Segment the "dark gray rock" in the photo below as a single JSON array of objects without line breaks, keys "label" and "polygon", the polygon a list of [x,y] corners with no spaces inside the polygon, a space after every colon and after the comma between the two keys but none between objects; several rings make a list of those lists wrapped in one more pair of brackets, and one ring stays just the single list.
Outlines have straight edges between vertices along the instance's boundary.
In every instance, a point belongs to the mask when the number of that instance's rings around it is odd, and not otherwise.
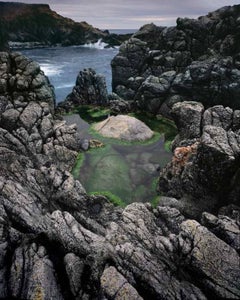
[{"label": "dark gray rock", "polygon": [[179,102],[173,105],[173,107],[171,111],[172,118],[173,118],[178,129],[178,135],[175,139],[175,141],[177,140],[181,141],[181,144],[185,144],[186,147],[188,143],[193,144],[193,141],[198,139],[199,138],[200,138],[202,132],[201,129],[202,120],[202,116],[204,109],[203,105],[200,103],[193,102],[189,102],[183,101],[185,102]]},{"label": "dark gray rock", "polygon": [[105,269],[101,277],[101,287],[103,291],[103,292],[107,298],[122,299],[128,299],[139,300],[143,299],[137,292],[127,281],[114,267],[110,267],[106,269]]},{"label": "dark gray rock", "polygon": [[134,99],[139,102],[140,108],[156,114],[163,113],[168,116],[171,109],[171,102],[167,99],[177,96],[179,100],[202,102],[206,108],[219,104],[236,109],[240,107],[240,79],[239,30],[240,6],[236,5],[223,8],[197,19],[177,18],[177,27],[159,27],[153,24],[145,25],[120,47],[119,52],[112,61],[113,90],[126,100]]},{"label": "dark gray rock", "polygon": [[217,106],[205,110],[201,104],[190,102],[182,102],[174,105],[172,115],[178,127],[179,134],[175,139],[173,143],[174,155],[172,161],[162,170],[160,175],[159,190],[169,196],[177,197],[181,203],[178,207],[181,212],[196,218],[200,218],[201,211],[205,210],[210,212],[214,208],[224,204],[235,203],[239,203],[238,189],[239,183],[239,178],[238,174],[240,149],[239,130],[235,130],[237,121],[233,124],[233,115],[237,119],[238,113],[227,107]]},{"label": "dark gray rock", "polygon": [[130,101],[126,101],[122,99],[117,99],[113,100],[110,100],[109,105],[110,109],[113,114],[119,114],[131,112],[134,109],[132,109]]},{"label": "dark gray rock", "polygon": [[[28,85],[25,90],[19,91],[17,85],[13,85],[14,89],[9,88],[15,74],[15,58],[25,71],[26,58],[12,54],[0,54],[5,60],[3,66],[6,70],[7,89],[1,93],[0,118],[0,298],[26,300],[35,299],[139,299],[240,299],[240,280],[238,247],[237,241],[238,235],[237,227],[239,216],[236,206],[222,208],[216,217],[203,214],[203,226],[195,220],[187,220],[184,205],[178,205],[183,214],[174,206],[182,200],[165,198],[165,205],[154,208],[148,203],[133,203],[124,208],[115,207],[103,196],[89,196],[79,181],[75,180],[70,172],[74,166],[76,157],[81,145],[76,125],[67,126],[64,121],[56,119],[54,115],[54,97],[40,101],[35,95],[35,89]],[[207,153],[221,156],[229,167],[233,167],[231,157],[235,158],[235,153],[226,140],[227,132],[220,140],[220,135],[210,133],[211,128],[218,128],[225,132],[223,128],[210,125],[205,127],[204,145],[208,151],[201,157],[208,159]],[[196,162],[188,157],[188,178],[183,176],[183,187],[193,179],[191,164],[197,168]],[[187,103],[188,108],[198,122],[202,106]],[[199,213],[204,211],[200,201],[205,200],[200,188],[198,201],[193,202]],[[196,180],[189,190],[193,198],[196,187]],[[35,67],[36,72],[24,76],[34,78],[39,75]],[[190,148],[195,159],[198,148]],[[224,171],[218,170],[218,176],[225,176]],[[181,191],[176,179],[175,189]],[[208,201],[208,212],[213,203]],[[218,112],[219,119],[226,114]],[[237,136],[237,131],[233,131],[232,138]],[[210,182],[215,182],[213,177],[209,177]],[[218,178],[219,185],[224,179]],[[44,89],[52,89],[47,84]],[[238,113],[233,114],[237,119]],[[13,118],[16,122],[13,127]],[[19,112],[18,118],[15,111]]]},{"label": "dark gray rock", "polygon": [[72,102],[74,105],[89,104],[108,105],[108,95],[107,91],[105,78],[103,75],[97,74],[96,73],[93,69],[89,68],[90,69],[85,69],[79,73],[78,78],[77,76],[76,84],[72,91],[72,93],[67,96],[66,101],[68,102]]},{"label": "dark gray rock", "polygon": [[217,217],[211,214],[205,212],[202,216],[202,223],[212,231],[215,235],[219,237],[237,251],[240,252],[240,233],[239,224],[236,219],[235,221],[229,217],[224,215],[220,215]]}]

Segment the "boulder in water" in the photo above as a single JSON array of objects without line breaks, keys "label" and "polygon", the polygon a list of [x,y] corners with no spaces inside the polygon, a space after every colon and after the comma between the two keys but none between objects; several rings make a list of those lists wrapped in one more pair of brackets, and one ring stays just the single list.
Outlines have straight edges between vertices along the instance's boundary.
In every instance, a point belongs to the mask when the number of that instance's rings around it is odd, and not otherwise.
[{"label": "boulder in water", "polygon": [[104,136],[112,138],[115,138],[128,141],[144,141],[150,139],[153,135],[153,131],[141,121],[135,118],[136,117],[132,117],[125,115],[119,115],[117,116],[111,116],[105,120],[101,122],[94,125],[94,129]]}]

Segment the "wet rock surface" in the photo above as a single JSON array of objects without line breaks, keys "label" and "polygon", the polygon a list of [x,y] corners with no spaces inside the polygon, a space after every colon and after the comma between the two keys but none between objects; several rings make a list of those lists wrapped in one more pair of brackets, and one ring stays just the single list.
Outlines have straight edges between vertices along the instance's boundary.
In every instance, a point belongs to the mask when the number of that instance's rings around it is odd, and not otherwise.
[{"label": "wet rock surface", "polygon": [[119,52],[112,62],[113,84],[113,91],[126,100],[135,100],[141,109],[156,114],[161,113],[168,116],[173,104],[185,100],[201,101],[207,108],[219,104],[239,109],[240,78],[239,43],[239,29],[240,5],[234,6],[227,6],[197,19],[177,18],[177,27],[159,27],[153,24],[145,25],[127,41],[121,45]]},{"label": "wet rock surface", "polygon": [[[77,132],[75,126],[68,126],[54,118],[54,97],[48,81],[37,65],[17,54],[0,53],[1,82],[0,121],[0,287],[0,299],[174,299],[240,299],[239,245],[237,241],[239,234],[239,208],[235,205],[223,207],[218,214],[209,210],[198,221],[189,219],[176,208],[169,205],[180,201],[165,197],[165,205],[154,208],[149,204],[134,203],[123,209],[115,207],[103,196],[88,196],[79,181],[74,180],[69,172],[73,166],[79,148]],[[220,162],[232,172],[237,168],[233,163],[238,152],[237,142],[238,112],[233,113],[234,127],[227,131],[221,127],[214,127],[227,133],[219,142],[217,133],[213,134],[211,129],[217,121],[228,125],[228,117],[221,119],[225,109],[214,109],[208,111],[207,125],[202,138],[202,151],[199,160],[206,163],[211,153],[213,163],[217,153],[219,181],[208,181],[219,188],[226,177]],[[193,109],[192,103],[189,108],[199,120],[198,113],[203,108]],[[229,145],[231,140],[236,149]],[[207,170],[208,164],[201,169]],[[186,135],[188,140],[193,135]],[[200,207],[197,201],[194,206]]]}]

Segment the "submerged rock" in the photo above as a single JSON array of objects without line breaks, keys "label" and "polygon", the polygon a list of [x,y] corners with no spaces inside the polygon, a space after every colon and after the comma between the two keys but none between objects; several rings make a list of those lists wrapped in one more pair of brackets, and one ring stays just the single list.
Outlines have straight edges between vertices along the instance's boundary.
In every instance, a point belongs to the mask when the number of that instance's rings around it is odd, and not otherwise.
[{"label": "submerged rock", "polygon": [[117,116],[111,116],[105,120],[101,122],[94,125],[93,128],[102,135],[106,137],[114,138],[122,140],[131,141],[144,141],[150,139],[153,135],[154,134],[152,130],[148,127],[141,121],[133,117],[128,116],[124,115],[119,115]]}]

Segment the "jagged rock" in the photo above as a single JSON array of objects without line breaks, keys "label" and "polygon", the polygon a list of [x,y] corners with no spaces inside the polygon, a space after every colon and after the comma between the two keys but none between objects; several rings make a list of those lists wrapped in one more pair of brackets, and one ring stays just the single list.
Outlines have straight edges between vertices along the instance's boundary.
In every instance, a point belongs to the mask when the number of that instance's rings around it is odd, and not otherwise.
[{"label": "jagged rock", "polygon": [[127,113],[131,111],[131,106],[129,102],[130,101],[126,101],[122,99],[117,99],[115,100],[111,100],[109,103],[110,109],[113,114],[116,114]]},{"label": "jagged rock", "polygon": [[[193,270],[193,272],[197,270],[199,275],[204,277],[200,280],[203,286],[208,288],[211,290],[220,298],[230,299],[231,298],[236,299],[239,297],[238,292],[238,287],[235,283],[239,281],[240,272],[234,267],[238,264],[239,258],[237,252],[215,236],[197,222],[192,220],[187,220],[181,224],[182,231],[180,234],[180,239],[182,238],[185,243],[183,245],[184,250],[182,249],[186,254],[191,251],[190,259],[185,266]],[[236,278],[236,282],[230,280],[232,276]],[[219,264],[220,257],[225,257],[225,259],[221,259],[221,263]],[[209,274],[212,279],[207,279]],[[228,287],[227,290],[223,287]]]},{"label": "jagged rock", "polygon": [[103,293],[107,295],[106,296],[107,298],[122,299],[127,299],[140,300],[142,299],[137,292],[127,281],[114,267],[110,267],[106,269],[105,269],[102,276],[101,277],[101,286],[103,290]]},{"label": "jagged rock", "polygon": [[153,134],[152,130],[148,127],[141,121],[133,117],[132,117],[125,115],[119,115],[115,116],[111,116],[105,120],[101,122],[94,125],[93,128],[98,132],[104,136],[128,141],[144,141],[151,138]]},{"label": "jagged rock", "polygon": [[[199,216],[201,210],[210,210],[214,207],[228,202],[237,204],[239,200],[238,193],[239,180],[238,176],[240,148],[239,141],[239,129],[235,130],[233,122],[233,116],[238,116],[238,111],[234,112],[232,109],[221,106],[216,106],[205,110],[201,104],[190,102],[177,103],[173,107],[173,116],[179,129],[179,134],[173,143],[174,155],[172,162],[161,171],[159,189],[167,195],[176,197],[182,200],[182,204],[185,208],[187,213],[195,217]],[[198,201],[198,207],[202,207],[198,213],[191,208],[189,211],[189,205],[194,206],[195,201]],[[181,211],[185,210],[181,207]]]},{"label": "jagged rock", "polygon": [[107,105],[108,101],[108,95],[107,91],[105,78],[103,75],[97,74],[96,73],[93,69],[89,68],[79,72],[79,74],[77,78],[75,87],[73,88],[72,93],[67,96],[66,100],[67,102],[71,102],[75,105],[84,104],[90,104]]},{"label": "jagged rock", "polygon": [[217,217],[211,214],[205,212],[202,216],[202,223],[212,231],[215,235],[219,237],[232,247],[237,251],[239,252],[240,250],[240,232],[239,225],[237,221],[238,220],[234,220],[229,217],[224,215],[220,215]]},{"label": "jagged rock", "polygon": [[184,101],[183,103],[180,102],[173,105],[173,107],[171,111],[171,116],[173,117],[178,129],[178,135],[175,139],[175,144],[177,142],[176,141],[180,141],[181,145],[186,146],[189,144],[193,144],[201,135],[201,130],[202,116],[204,109],[203,105],[200,103],[192,102],[188,102]]},{"label": "jagged rock", "polygon": [[120,95],[124,100],[134,100],[138,102],[139,108],[144,111],[148,111],[155,114],[163,113],[168,116],[173,104],[169,99],[176,96],[175,100],[201,101],[207,108],[219,104],[233,108],[239,108],[240,89],[239,36],[239,29],[240,5],[225,7],[195,20],[186,18],[177,18],[177,27],[159,27],[153,24],[145,25],[120,47],[119,52],[112,61],[113,91]]},{"label": "jagged rock", "polygon": [[[7,81],[6,90],[2,91],[0,97],[0,265],[0,298],[25,300],[36,299],[162,299],[166,300],[185,299],[240,299],[240,281],[238,245],[239,206],[230,206],[221,208],[218,215],[211,209],[212,203],[208,200],[207,212],[202,217],[203,224],[187,219],[184,206],[178,205],[182,213],[174,206],[182,200],[165,198],[165,205],[154,208],[148,203],[133,203],[123,208],[115,207],[103,196],[89,196],[79,181],[75,180],[69,171],[73,168],[81,143],[75,126],[67,126],[64,121],[56,119],[54,115],[54,95],[45,101],[37,99],[34,88],[30,86],[25,90],[20,91],[15,83],[15,57],[25,71],[28,64],[23,56],[12,54],[1,54],[2,63],[0,67]],[[204,147],[209,147],[208,152],[201,158],[208,159],[207,153],[218,154],[231,164],[230,155],[236,159],[237,152],[238,112],[232,112],[234,130],[229,129],[232,144],[236,143],[236,150],[226,144],[226,133],[218,143],[218,134],[205,137]],[[195,170],[200,171],[191,156],[196,157],[201,145],[201,136],[197,145],[187,148],[188,152],[183,156],[187,164],[195,166]],[[203,195],[200,188],[200,196],[194,204],[200,214],[204,211],[201,206]],[[188,103],[189,110],[195,116],[192,121],[199,120],[199,111]],[[220,117],[228,115],[223,109],[217,113],[218,124],[226,124]],[[206,133],[210,134],[209,127],[222,129],[208,122]],[[33,79],[41,71],[35,68],[37,74],[25,75]],[[44,78],[45,90],[52,90]],[[193,179],[190,167],[188,181]],[[177,153],[181,165],[181,151]],[[196,181],[191,191],[194,196]],[[174,189],[180,189],[180,185],[176,185]],[[209,183],[215,181],[211,176]],[[17,118],[15,111],[20,112]],[[219,177],[218,182],[224,180]],[[11,121],[8,126],[7,119]]]}]

